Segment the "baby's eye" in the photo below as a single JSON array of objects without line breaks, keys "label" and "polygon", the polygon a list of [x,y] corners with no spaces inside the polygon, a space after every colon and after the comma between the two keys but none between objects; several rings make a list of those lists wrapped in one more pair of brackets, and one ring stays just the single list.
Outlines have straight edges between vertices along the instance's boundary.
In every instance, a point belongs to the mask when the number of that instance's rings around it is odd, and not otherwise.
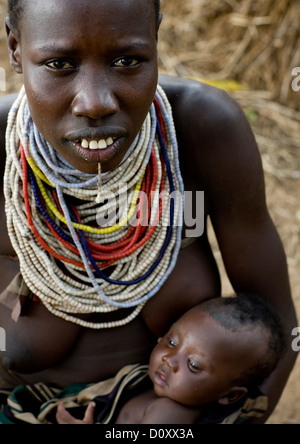
[{"label": "baby's eye", "polygon": [[140,60],[136,58],[132,57],[122,57],[114,62],[114,66],[127,68],[128,67],[132,67],[137,66],[140,62]]},{"label": "baby's eye", "polygon": [[176,342],[172,339],[170,339],[168,344],[170,344],[168,345],[172,348],[175,348],[176,346]]},{"label": "baby's eye", "polygon": [[199,372],[200,371],[200,367],[195,361],[191,360],[189,360],[188,363],[188,365],[191,371],[195,372]]},{"label": "baby's eye", "polygon": [[73,66],[70,61],[64,60],[54,60],[47,63],[46,64],[47,67],[57,70],[65,70],[72,69],[74,68],[74,64]]}]

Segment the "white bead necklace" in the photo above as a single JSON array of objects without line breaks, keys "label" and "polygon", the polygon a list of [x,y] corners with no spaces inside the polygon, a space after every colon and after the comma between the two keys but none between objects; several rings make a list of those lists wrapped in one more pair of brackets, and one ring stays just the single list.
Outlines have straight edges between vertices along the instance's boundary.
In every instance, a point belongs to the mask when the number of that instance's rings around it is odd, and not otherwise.
[{"label": "white bead necklace", "polygon": [[[123,219],[119,214],[119,221],[114,227],[91,229],[88,224],[95,221],[95,215],[99,207],[96,202],[99,179],[97,175],[89,175],[75,170],[44,140],[31,119],[24,87],[21,91],[9,114],[6,136],[7,157],[4,181],[5,206],[9,236],[20,261],[20,269],[26,284],[52,314],[87,328],[98,329],[120,327],[135,319],[149,300],[157,293],[174,269],[180,248],[182,230],[184,189],[179,166],[177,142],[171,108],[163,89],[158,87],[156,99],[136,140],[122,164],[114,170],[101,176],[101,201],[109,200],[100,210],[110,215],[114,211],[124,210],[129,220]],[[155,191],[157,197],[163,186],[166,196],[173,191],[180,192],[174,200],[166,199],[161,209],[158,197],[152,201],[151,216],[160,216],[160,223],[155,227],[147,227],[139,242],[149,233],[149,238],[144,244],[115,260],[109,277],[102,275],[97,266],[105,266],[105,261],[93,259],[87,249],[90,241],[96,243],[100,249],[123,241],[130,234],[132,218],[136,217],[137,196],[141,196],[139,189],[154,157],[157,181]],[[133,308],[132,314],[114,322],[95,323],[79,319],[77,315],[115,312],[122,308]],[[30,228],[24,195],[24,168],[22,162],[20,142],[24,148],[28,171],[28,199],[34,230]],[[50,217],[59,232],[66,235],[71,248],[54,236],[47,221]],[[80,216],[80,224],[75,222],[70,210],[70,198],[81,200],[76,209]],[[165,139],[163,144],[158,123],[158,107],[163,117]],[[43,247],[38,237],[57,255],[66,259],[62,264]],[[41,202],[44,198],[47,219],[41,210]],[[55,190],[59,206],[55,205],[52,190]],[[124,188],[129,193],[130,199],[124,198]],[[110,198],[116,195],[116,200]]]}]

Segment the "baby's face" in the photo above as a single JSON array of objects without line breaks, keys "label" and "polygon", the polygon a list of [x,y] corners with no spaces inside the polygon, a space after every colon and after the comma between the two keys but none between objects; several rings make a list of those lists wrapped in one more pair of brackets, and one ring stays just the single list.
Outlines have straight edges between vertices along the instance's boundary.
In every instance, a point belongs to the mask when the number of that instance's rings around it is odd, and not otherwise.
[{"label": "baby's face", "polygon": [[244,330],[240,334],[227,331],[208,315],[196,309],[189,312],[173,325],[169,331],[159,342],[153,351],[150,359],[149,374],[154,386],[157,396],[169,398],[177,402],[191,407],[204,406],[216,402],[228,393],[232,383],[236,379],[256,362],[260,351],[256,348],[259,341],[253,340],[258,334]]}]

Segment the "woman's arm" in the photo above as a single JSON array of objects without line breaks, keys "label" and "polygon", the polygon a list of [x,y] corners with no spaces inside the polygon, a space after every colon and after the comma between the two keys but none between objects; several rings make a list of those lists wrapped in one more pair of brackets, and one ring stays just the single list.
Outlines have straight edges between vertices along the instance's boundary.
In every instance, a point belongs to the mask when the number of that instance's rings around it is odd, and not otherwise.
[{"label": "woman's arm", "polygon": [[[221,106],[223,116],[215,130],[215,143],[211,145],[210,155],[206,157],[206,166],[210,172],[207,190],[211,217],[228,276],[236,292],[252,293],[261,296],[270,303],[280,316],[287,338],[291,337],[291,332],[298,324],[292,299],[285,252],[280,238],[267,209],[264,177],[261,159],[255,140],[249,125],[242,111],[229,99],[225,100]],[[291,344],[287,342],[287,349],[286,353],[277,369],[264,385],[263,389],[269,398],[269,410],[263,421],[271,414],[280,397],[296,359],[296,354],[292,351]]]},{"label": "woman's arm", "polygon": [[[264,176],[261,157],[252,130],[242,110],[224,91],[190,80],[165,77],[160,78],[172,103],[180,150],[181,162],[185,178],[194,183],[194,189],[205,192],[205,198],[228,276],[235,291],[259,295],[271,304],[280,316],[287,338],[291,337],[291,332],[298,324],[291,293],[285,252],[280,238],[267,209]],[[287,351],[280,365],[263,387],[270,400],[268,414],[263,420],[271,413],[279,399],[296,360],[296,355],[292,350],[291,345],[287,343]]]}]

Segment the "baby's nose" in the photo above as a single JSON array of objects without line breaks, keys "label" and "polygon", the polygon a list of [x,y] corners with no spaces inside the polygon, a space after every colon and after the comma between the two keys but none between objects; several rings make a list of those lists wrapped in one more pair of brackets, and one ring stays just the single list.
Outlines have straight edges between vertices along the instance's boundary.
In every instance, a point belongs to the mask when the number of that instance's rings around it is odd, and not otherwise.
[{"label": "baby's nose", "polygon": [[178,371],[178,367],[179,367],[178,363],[178,359],[173,355],[164,355],[162,359],[165,364],[175,373]]}]

